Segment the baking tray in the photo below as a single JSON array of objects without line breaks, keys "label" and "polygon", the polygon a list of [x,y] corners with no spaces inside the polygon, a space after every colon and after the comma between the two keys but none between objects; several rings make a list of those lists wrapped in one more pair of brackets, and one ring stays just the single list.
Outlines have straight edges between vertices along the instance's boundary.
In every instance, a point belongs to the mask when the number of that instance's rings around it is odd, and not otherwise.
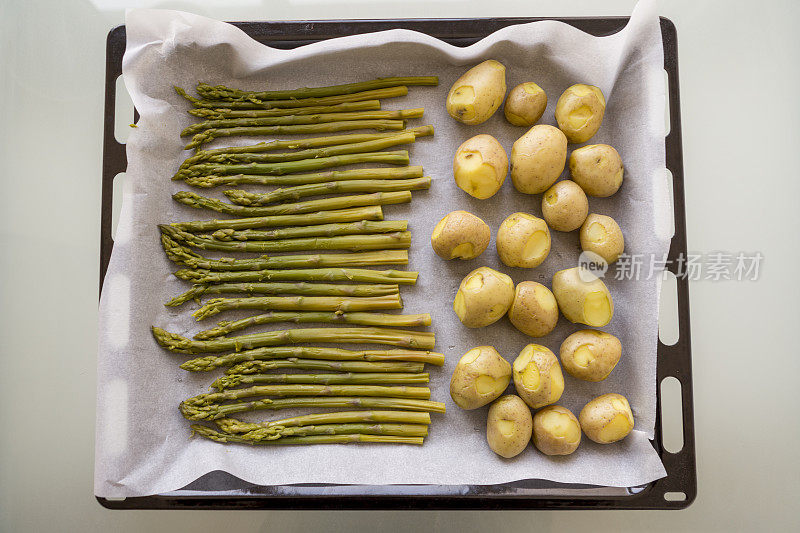
[{"label": "baking tray", "polygon": [[[696,462],[694,438],[688,281],[677,276],[677,293],[679,339],[673,346],[659,342],[657,362],[657,412],[653,445],[663,461],[667,476],[643,486],[622,488],[557,483],[540,480],[527,480],[499,485],[342,485],[308,484],[281,486],[255,486],[222,471],[211,472],[180,490],[158,495],[120,499],[97,498],[100,504],[109,509],[569,509],[679,509],[689,506],[696,496]],[[558,20],[596,36],[611,35],[626,26],[629,17],[576,18],[519,18],[352,20],[256,22],[236,22],[232,23],[257,41],[274,48],[289,49],[335,37],[400,28],[422,32],[457,46],[467,46],[506,26],[542,20]],[[124,25],[110,30],[107,40],[106,60],[100,263],[100,284],[101,288],[113,247],[112,230],[113,180],[127,168],[125,145],[116,141],[114,133],[117,78],[121,75],[126,38]],[[668,270],[676,273],[676,259],[687,251],[686,236],[676,28],[670,20],[662,17],[660,21],[664,48],[664,67],[668,77],[669,133],[665,138],[667,167],[672,175],[675,234],[671,242]],[[663,447],[661,420],[661,381],[674,376],[681,384],[683,447],[676,453],[670,453]]]}]

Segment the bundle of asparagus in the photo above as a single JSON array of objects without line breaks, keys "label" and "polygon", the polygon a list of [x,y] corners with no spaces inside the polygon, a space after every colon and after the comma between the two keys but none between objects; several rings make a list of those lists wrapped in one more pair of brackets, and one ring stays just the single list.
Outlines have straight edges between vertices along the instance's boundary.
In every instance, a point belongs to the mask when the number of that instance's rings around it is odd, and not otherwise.
[{"label": "bundle of asparagus", "polygon": [[[296,444],[374,442],[423,444],[432,412],[444,412],[444,405],[430,400],[425,363],[442,366],[444,355],[433,352],[434,334],[398,328],[430,326],[430,314],[392,314],[381,311],[403,308],[399,287],[417,282],[417,272],[364,268],[407,264],[411,240],[406,221],[384,220],[383,206],[411,202],[411,191],[430,188],[431,180],[419,166],[409,166],[409,152],[391,149],[434,134],[432,125],[405,129],[407,119],[423,117],[423,109],[381,110],[380,99],[407,95],[409,85],[437,85],[436,77],[385,78],[352,84],[281,91],[251,92],[199,83],[198,99],[175,87],[193,106],[189,114],[202,120],[185,128],[180,135],[193,136],[186,149],[197,147],[217,138],[345,131],[361,129],[392,130],[388,132],[340,134],[294,140],[272,140],[250,145],[199,150],[181,164],[173,178],[194,187],[265,185],[279,188],[257,193],[235,189],[223,191],[229,202],[181,190],[172,196],[180,204],[236,217],[159,224],[162,245],[168,258],[182,267],[174,276],[194,285],[165,304],[174,308],[194,300],[199,306],[192,314],[198,320],[229,310],[256,309],[260,314],[223,322],[194,334],[194,340],[153,326],[154,339],[174,353],[203,354],[180,365],[186,371],[205,372],[224,367],[231,367],[211,385],[218,391],[199,395],[181,402],[180,411],[189,420],[216,420],[217,429],[192,424],[195,433],[215,441],[254,444]],[[227,417],[238,412],[295,408],[354,408],[365,410],[309,414],[254,425]],[[341,327],[281,329],[227,338],[228,333],[273,323],[330,323]],[[314,343],[381,344],[397,348],[360,350],[294,345]],[[193,251],[271,254],[252,257],[205,257]],[[336,170],[341,165],[386,163],[399,166]],[[204,295],[224,295],[203,302]]]}]

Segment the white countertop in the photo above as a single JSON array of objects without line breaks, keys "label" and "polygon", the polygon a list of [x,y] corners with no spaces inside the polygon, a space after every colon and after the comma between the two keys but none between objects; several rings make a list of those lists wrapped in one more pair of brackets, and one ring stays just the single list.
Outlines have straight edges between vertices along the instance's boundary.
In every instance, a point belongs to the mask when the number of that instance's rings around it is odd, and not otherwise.
[{"label": "white countertop", "polygon": [[475,1],[279,0],[179,1],[66,0],[0,3],[0,250],[0,425],[0,530],[7,531],[239,531],[358,531],[376,528],[391,531],[577,530],[582,527],[600,531],[787,531],[800,528],[796,504],[800,495],[800,422],[796,411],[800,363],[793,331],[800,319],[797,282],[800,178],[800,98],[794,96],[800,86],[800,4],[790,1],[663,1],[660,12],[675,22],[678,32],[689,251],[761,252],[764,257],[759,281],[698,281],[691,284],[694,392],[699,485],[697,501],[685,511],[661,512],[237,512],[114,512],[97,505],[92,490],[94,431],[98,253],[105,35],[124,19],[124,5],[182,9],[225,20],[440,17],[629,15],[634,1]]}]

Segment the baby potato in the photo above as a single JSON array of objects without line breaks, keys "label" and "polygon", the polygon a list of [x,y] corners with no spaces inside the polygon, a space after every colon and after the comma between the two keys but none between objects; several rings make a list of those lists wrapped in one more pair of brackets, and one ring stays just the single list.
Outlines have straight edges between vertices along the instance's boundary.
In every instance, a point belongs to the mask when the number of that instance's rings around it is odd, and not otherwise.
[{"label": "baby potato", "polygon": [[508,266],[513,267],[532,268],[541,264],[546,258],[550,252],[551,242],[550,232],[544,220],[526,213],[514,213],[505,219],[500,226],[497,233],[496,248],[501,261]]},{"label": "baby potato", "polygon": [[561,345],[559,357],[564,369],[567,373],[576,378],[587,381],[596,382],[604,380],[615,367],[622,355],[622,345],[618,338],[608,333],[596,330],[579,330],[568,336]]},{"label": "baby potato", "polygon": [[559,310],[570,322],[583,324],[593,327],[602,327],[609,323],[613,315],[614,306],[610,292],[603,281],[586,269],[579,266],[555,272],[552,282],[552,291],[558,303]]},{"label": "baby potato", "polygon": [[580,228],[588,215],[588,200],[584,192],[575,182],[568,180],[563,180],[556,183],[545,192],[542,199],[542,214],[549,227],[558,231],[568,232]]},{"label": "baby potato", "polygon": [[557,101],[555,113],[555,117],[560,129],[563,131],[570,143],[582,143],[588,141],[599,129],[603,119],[606,103],[601,90],[595,86],[583,84],[576,84],[566,89]]},{"label": "baby potato", "polygon": [[467,327],[474,328],[486,326],[499,320],[508,310],[513,302],[514,294],[514,285],[512,279],[507,275],[487,267],[479,267],[468,274],[462,281],[454,300],[453,308],[460,321]]},{"label": "baby potato", "polygon": [[602,444],[608,444],[621,440],[629,434],[634,426],[634,418],[628,401],[624,396],[614,393],[610,393],[599,396],[587,403],[580,412],[579,417],[581,428],[588,438],[595,442]]},{"label": "baby potato", "polygon": [[456,258],[465,260],[477,258],[487,247],[490,241],[490,228],[482,219],[468,212],[459,210],[450,213],[440,220],[435,226],[431,236],[431,245],[436,254],[442,258],[448,260]]},{"label": "baby potato", "polygon": [[547,97],[543,89],[535,83],[531,82],[525,82],[514,87],[507,96],[504,108],[504,114],[506,118],[512,125],[519,126],[532,126],[540,119],[547,106]]},{"label": "baby potato", "polygon": [[449,92],[446,101],[446,108],[451,117],[465,124],[476,125],[483,123],[491,117],[502,103],[506,93],[505,66],[496,60],[487,60],[473,67],[464,74],[454,83]]},{"label": "baby potato", "polygon": [[527,194],[539,194],[548,189],[558,178],[565,168],[567,151],[567,139],[562,131],[550,125],[535,125],[513,144],[511,154],[511,176],[514,186],[519,192]]},{"label": "baby potato", "polygon": [[516,286],[513,303],[508,313],[509,320],[520,332],[533,337],[542,337],[550,333],[555,327],[559,317],[557,303],[553,294],[547,287],[539,283],[531,281],[523,281]]},{"label": "baby potato", "polygon": [[601,257],[609,264],[615,262],[624,251],[624,238],[621,229],[615,220],[609,216],[596,214],[589,214],[581,228],[579,234],[580,242],[582,250],[592,252],[597,254]]},{"label": "baby potato", "polygon": [[536,409],[557,402],[560,398],[564,389],[564,380],[558,360],[551,350],[541,345],[529,344],[521,352],[513,364],[513,379],[517,393],[531,408]]},{"label": "baby potato", "polygon": [[623,164],[620,156],[616,149],[608,145],[602,144],[583,146],[572,152],[569,159],[569,167],[572,179],[582,188],[587,195],[595,197],[607,197],[615,194],[622,184],[624,172]]},{"label": "baby potato", "polygon": [[522,452],[526,447],[531,438],[533,422],[530,410],[526,404],[517,395],[505,395],[496,400],[489,408],[486,434],[489,447],[497,454],[505,458],[511,458]]},{"label": "baby potato", "polygon": [[450,384],[450,393],[453,400],[462,409],[469,410],[478,408],[491,402],[500,396],[508,386],[511,376],[511,366],[492,346],[480,346],[470,350],[460,358],[453,373]]},{"label": "baby potato", "polygon": [[484,199],[491,197],[500,189],[506,178],[508,171],[508,160],[505,150],[495,138],[486,134],[479,134],[462,143],[456,152],[453,163],[454,176],[457,186],[475,198]]},{"label": "baby potato", "polygon": [[568,455],[572,453],[578,448],[581,438],[581,428],[578,420],[572,412],[562,406],[552,405],[539,410],[533,417],[533,433],[532,440],[537,449],[547,455]]}]

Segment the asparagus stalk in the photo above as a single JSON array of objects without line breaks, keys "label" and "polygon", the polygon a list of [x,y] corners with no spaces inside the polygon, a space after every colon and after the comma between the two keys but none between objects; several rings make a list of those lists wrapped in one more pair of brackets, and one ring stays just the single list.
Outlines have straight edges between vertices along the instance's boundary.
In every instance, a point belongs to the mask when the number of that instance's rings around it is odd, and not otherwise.
[{"label": "asparagus stalk", "polygon": [[386,77],[363,82],[311,88],[302,88],[290,90],[256,91],[245,91],[231,88],[221,85],[213,86],[203,83],[198,84],[196,90],[203,98],[211,100],[241,100],[250,101],[279,100],[299,98],[315,98],[357,93],[362,91],[401,86],[438,86],[438,76],[412,76],[410,77]]},{"label": "asparagus stalk", "polygon": [[280,205],[260,207],[248,207],[229,204],[215,199],[204,197],[188,191],[181,191],[173,195],[173,199],[185,205],[199,209],[203,208],[240,217],[261,217],[277,215],[298,214],[371,205],[387,205],[411,202],[411,191],[383,192],[360,195],[334,197]]},{"label": "asparagus stalk", "polygon": [[[370,296],[383,296],[399,293],[399,286],[395,284],[366,284],[362,285],[352,284],[336,284],[299,282],[291,283],[280,283],[269,282],[265,283],[227,283],[216,285],[201,284],[195,285],[189,290],[165,303],[169,307],[176,307],[190,300],[199,301],[200,295],[239,293],[250,294],[290,294],[320,296],[353,296],[357,297]],[[297,318],[292,314],[281,318]]]},{"label": "asparagus stalk", "polygon": [[377,139],[364,142],[356,142],[327,147],[306,149],[293,152],[261,153],[230,153],[208,156],[207,160],[179,170],[171,179],[175,180],[193,176],[236,174],[259,174],[258,169],[271,168],[262,166],[262,164],[277,163],[310,159],[317,159],[344,155],[369,153],[404,144],[414,143],[416,138],[414,132],[402,132],[395,135],[387,136]]},{"label": "asparagus stalk", "polygon": [[360,434],[331,434],[283,437],[275,440],[250,440],[238,435],[221,433],[202,425],[195,424],[191,426],[194,433],[214,441],[224,443],[236,443],[266,445],[270,444],[291,445],[332,444],[363,443],[406,444],[422,445],[424,437],[408,436]]},{"label": "asparagus stalk", "polygon": [[280,322],[309,323],[340,323],[357,325],[395,327],[406,327],[427,326],[431,324],[430,314],[413,314],[409,315],[397,314],[387,314],[370,312],[364,313],[287,312],[271,312],[233,321],[221,321],[217,327],[197,333],[194,338],[198,340],[205,340],[218,337],[256,325]]},{"label": "asparagus stalk", "polygon": [[408,94],[408,89],[405,85],[380,89],[357,92],[349,94],[317,98],[290,99],[276,100],[260,103],[245,101],[234,102],[217,100],[203,100],[190,96],[181,87],[174,87],[177,93],[190,101],[195,108],[228,109],[258,109],[291,108],[310,106],[335,105],[343,103],[404,96]]},{"label": "asparagus stalk", "polygon": [[398,293],[392,295],[372,297],[354,297],[322,296],[318,297],[310,296],[276,296],[237,298],[218,298],[209,300],[191,315],[199,321],[228,310],[239,310],[243,309],[254,310],[303,311],[323,311],[340,312],[363,311],[390,309],[402,309],[402,302]]},{"label": "asparagus stalk", "polygon": [[208,129],[195,135],[185,148],[190,149],[195,148],[216,138],[235,136],[259,136],[301,134],[330,133],[366,129],[372,129],[380,131],[391,130],[401,130],[405,128],[405,121],[396,119],[375,119],[371,120],[352,120],[311,124],[282,125],[266,126],[238,127]]},{"label": "asparagus stalk", "polygon": [[221,391],[242,385],[263,384],[316,384],[329,385],[336,384],[359,385],[397,385],[420,384],[428,383],[430,376],[426,373],[347,373],[325,374],[261,374],[239,375],[227,375],[219,378],[212,383],[211,387]]},{"label": "asparagus stalk", "polygon": [[300,426],[286,428],[280,427],[261,428],[245,433],[233,434],[243,442],[249,442],[256,444],[266,441],[276,441],[280,439],[310,436],[315,435],[351,435],[355,434],[374,435],[395,435],[407,437],[425,437],[428,433],[428,426],[424,424],[400,424],[382,423],[376,424],[354,423],[345,423],[343,424],[328,424]]},{"label": "asparagus stalk", "polygon": [[309,106],[293,108],[261,109],[253,110],[217,109],[200,108],[196,109],[189,109],[188,114],[209,120],[215,120],[227,118],[257,118],[296,115],[307,115],[323,113],[330,113],[379,110],[381,105],[379,100],[365,100],[356,102],[345,102],[338,104],[326,106]]},{"label": "asparagus stalk", "polygon": [[216,404],[197,407],[181,403],[181,411],[184,417],[190,420],[212,420],[229,417],[231,414],[249,411],[262,410],[274,410],[294,408],[353,408],[376,409],[393,409],[445,413],[445,404],[428,400],[423,400],[411,398],[361,397],[289,397],[291,398],[264,399],[226,404]]},{"label": "asparagus stalk", "polygon": [[253,217],[238,219],[207,220],[171,223],[171,226],[187,232],[205,232],[219,230],[242,230],[269,227],[290,226],[298,226],[349,223],[366,221],[383,221],[383,213],[380,204],[336,210],[331,210],[295,215],[282,215],[262,217]]},{"label": "asparagus stalk", "polygon": [[266,230],[246,230],[238,231],[228,228],[215,231],[211,236],[218,241],[227,241],[270,240],[322,236],[329,237],[341,235],[357,235],[383,233],[403,232],[407,230],[407,221],[363,221],[344,223],[337,223]]},{"label": "asparagus stalk", "polygon": [[393,283],[406,285],[416,283],[418,272],[390,270],[381,271],[366,269],[342,268],[322,268],[320,269],[300,269],[214,272],[200,269],[198,270],[184,269],[176,271],[174,275],[180,279],[197,283],[259,282],[266,281],[336,281],[366,283]]},{"label": "asparagus stalk", "polygon": [[166,349],[174,352],[191,354],[249,350],[249,349],[286,344],[322,342],[333,342],[347,344],[382,344],[415,349],[429,350],[434,347],[435,338],[433,333],[375,327],[339,328],[303,328],[284,330],[278,330],[228,338],[205,340],[192,340],[174,333],[168,332],[153,325],[152,332],[157,342]]},{"label": "asparagus stalk", "polygon": [[423,167],[415,166],[402,167],[352,169],[340,171],[328,171],[315,173],[284,175],[286,176],[268,176],[253,174],[218,175],[214,174],[187,177],[183,179],[189,185],[201,188],[210,188],[223,185],[235,186],[245,185],[292,186],[324,183],[336,181],[400,179],[423,177]]},{"label": "asparagus stalk", "polygon": [[[377,361],[347,360],[343,361],[319,359],[306,359],[286,356],[286,359],[272,359],[252,361],[247,357],[257,357],[256,350],[229,354],[221,356],[206,356],[190,360],[180,365],[182,369],[189,371],[200,372],[210,371],[218,367],[234,365],[237,371],[231,374],[243,373],[248,374],[268,372],[277,369],[310,370],[353,372],[421,372],[425,364],[420,362],[409,362],[389,360],[385,361],[381,360]],[[265,355],[264,350],[260,350],[261,355]]]},{"label": "asparagus stalk", "polygon": [[330,424],[369,423],[399,423],[428,425],[431,421],[429,412],[402,411],[340,411],[342,412],[318,413],[258,423],[250,423],[231,418],[219,419],[214,422],[224,432],[233,434],[238,433],[247,433],[261,429],[272,428],[284,428],[311,425]]},{"label": "asparagus stalk", "polygon": [[250,154],[261,153],[284,149],[298,150],[364,142],[383,139],[405,133],[414,133],[415,137],[428,136],[435,134],[432,124],[398,131],[379,133],[357,133],[299,139],[283,140],[277,140],[266,142],[262,142],[252,145],[219,148],[202,150],[187,159],[180,165],[181,170],[199,163],[215,158],[243,154]]},{"label": "asparagus stalk", "polygon": [[181,132],[181,136],[193,135],[207,130],[237,128],[318,124],[345,121],[366,120],[400,119],[421,118],[425,109],[417,108],[416,109],[398,110],[359,111],[330,113],[304,114],[250,118],[233,118],[211,119],[188,126]]}]

